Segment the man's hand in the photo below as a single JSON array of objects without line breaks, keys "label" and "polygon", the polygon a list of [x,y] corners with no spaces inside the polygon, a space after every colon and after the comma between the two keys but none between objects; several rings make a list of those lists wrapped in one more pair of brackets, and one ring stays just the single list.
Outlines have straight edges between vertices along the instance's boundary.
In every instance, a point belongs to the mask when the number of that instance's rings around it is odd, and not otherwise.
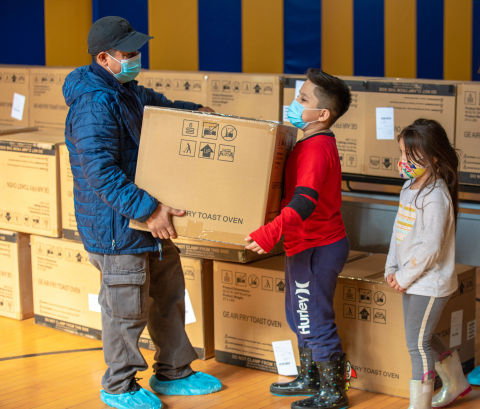
[{"label": "man's hand", "polygon": [[247,236],[244,240],[250,243],[244,247],[248,250],[249,250],[253,251],[259,254],[266,254],[266,252],[259,246],[257,242],[256,242],[249,236]]},{"label": "man's hand", "polygon": [[175,209],[160,203],[157,208],[152,214],[146,222],[148,228],[151,232],[154,237],[162,239],[176,238],[177,236],[175,229],[172,222],[172,216],[182,217],[186,215],[184,210]]},{"label": "man's hand", "polygon": [[405,292],[406,290],[399,285],[396,279],[396,278],[395,274],[389,274],[388,276],[387,274],[386,280],[389,286],[394,289],[400,292]]},{"label": "man's hand", "polygon": [[211,108],[207,106],[203,106],[203,107],[198,108],[198,111],[202,112],[206,112],[213,113],[216,112]]}]

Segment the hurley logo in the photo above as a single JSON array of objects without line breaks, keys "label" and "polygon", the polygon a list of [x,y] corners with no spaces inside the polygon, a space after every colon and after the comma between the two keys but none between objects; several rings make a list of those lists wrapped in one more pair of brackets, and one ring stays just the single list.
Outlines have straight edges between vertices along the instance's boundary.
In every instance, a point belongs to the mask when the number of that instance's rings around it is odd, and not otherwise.
[{"label": "hurley logo", "polygon": [[295,282],[296,287],[295,294],[298,300],[298,307],[297,312],[299,316],[300,320],[300,325],[298,325],[298,329],[301,334],[310,334],[310,322],[308,309],[308,305],[310,294],[310,292],[308,288],[310,283],[309,282],[303,283]]}]

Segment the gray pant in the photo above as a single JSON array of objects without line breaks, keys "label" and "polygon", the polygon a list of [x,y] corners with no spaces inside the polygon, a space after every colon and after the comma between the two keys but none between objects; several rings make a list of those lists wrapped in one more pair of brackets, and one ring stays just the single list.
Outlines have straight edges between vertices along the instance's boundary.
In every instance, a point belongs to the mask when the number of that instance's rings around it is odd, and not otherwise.
[{"label": "gray pant", "polygon": [[[412,368],[412,380],[422,380],[424,374],[434,370],[434,362],[439,360],[440,355],[447,350],[440,338],[433,333],[449,297],[430,297],[403,293],[403,308],[407,347],[411,358]],[[425,379],[433,379],[434,371],[429,374],[425,375]]]},{"label": "gray pant", "polygon": [[102,337],[105,362],[108,367],[102,379],[102,384],[106,392],[115,394],[127,392],[137,371],[147,370],[148,366],[139,349],[138,344],[139,337],[147,324],[152,341],[156,347],[154,369],[155,373],[171,379],[181,378],[192,373],[190,364],[197,356],[186,334],[184,325],[185,321],[185,283],[178,250],[170,240],[163,240],[162,260],[159,260],[159,252],[130,255],[113,255],[89,253],[90,262],[102,272],[102,282],[99,297],[102,319]]}]

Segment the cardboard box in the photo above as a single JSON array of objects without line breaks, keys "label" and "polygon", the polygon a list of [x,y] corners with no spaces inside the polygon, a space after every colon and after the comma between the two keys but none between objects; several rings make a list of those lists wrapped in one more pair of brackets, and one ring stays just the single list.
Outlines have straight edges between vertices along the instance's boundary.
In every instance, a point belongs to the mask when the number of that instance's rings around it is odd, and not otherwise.
[{"label": "cardboard box", "polygon": [[77,227],[75,212],[73,193],[73,177],[70,164],[68,148],[65,143],[59,146],[59,160],[60,178],[61,210],[61,216],[62,236],[66,239],[70,240],[81,241]]},{"label": "cardboard box", "polygon": [[35,323],[51,327],[75,334],[97,339],[101,339],[101,316],[98,301],[101,279],[101,273],[88,261],[88,256],[81,243],[67,240],[50,238],[31,235],[31,242]]},{"label": "cardboard box", "polygon": [[242,263],[246,263],[283,253],[283,248],[282,243],[278,243],[276,247],[272,251],[265,255],[260,255],[257,253],[245,249],[245,245],[235,245],[211,241],[192,239],[193,238],[177,237],[179,238],[172,240],[184,256],[198,258]]},{"label": "cardboard box", "polygon": [[[185,217],[174,217],[174,223],[177,233],[181,236],[240,245],[245,245],[244,238],[255,229],[274,218],[279,213],[284,163],[288,152],[294,144],[296,137],[296,129],[278,123],[180,110],[146,107],[144,116],[135,182],[140,187],[170,206],[188,211]],[[143,228],[141,223],[131,223],[134,228]]]},{"label": "cardboard box", "polygon": [[44,128],[54,128],[65,129],[65,122],[68,111],[68,107],[65,102],[62,89],[66,76],[75,69],[72,67],[36,67],[30,69],[29,104],[29,125]]},{"label": "cardboard box", "polygon": [[208,72],[208,96],[207,105],[219,113],[263,120],[279,121],[282,117],[281,113],[283,104],[282,79],[281,75],[271,74],[222,73],[220,72]]},{"label": "cardboard box", "polygon": [[[291,340],[297,364],[299,364],[298,356],[297,337],[287,324],[285,313],[285,295],[284,256],[277,256],[247,264],[239,264],[214,261],[214,306],[215,338],[215,359],[220,362],[272,372],[277,372],[276,364],[272,345],[273,341]],[[351,251],[348,262],[366,256],[365,252]]]},{"label": "cardboard box", "polygon": [[38,130],[38,128],[34,127],[22,126],[10,125],[12,126],[4,125],[0,125],[0,136],[18,133],[30,132]]},{"label": "cardboard box", "polygon": [[32,282],[29,240],[29,236],[22,233],[4,230],[0,230],[0,315],[20,320],[32,317],[33,313]]},{"label": "cardboard box", "polygon": [[206,106],[207,104],[207,74],[200,72],[178,71],[142,70],[137,78],[139,85],[153,89],[158,92],[164,94],[169,100],[176,101],[185,101],[192,102]]},{"label": "cardboard box", "polygon": [[58,237],[61,233],[58,158],[58,145],[64,141],[63,131],[51,130],[49,132],[45,131],[12,134],[0,137],[0,173],[2,177],[0,181],[0,228],[35,234]]},{"label": "cardboard box", "polygon": [[457,85],[456,131],[455,142],[455,146],[459,151],[460,155],[459,172],[460,183],[476,185],[480,185],[480,83],[471,82]]},{"label": "cardboard box", "polygon": [[[24,127],[29,125],[29,119],[29,68],[24,66],[6,65],[0,65],[0,126],[17,126]],[[15,110],[14,117],[12,117],[12,106],[15,101]]]},{"label": "cardboard box", "polygon": [[[402,294],[388,287],[383,278],[386,254],[375,254],[347,264],[342,272],[338,283],[334,302],[338,329],[347,358],[359,376],[351,381],[352,387],[359,389],[405,397],[409,397],[409,380],[411,376],[411,361],[407,350],[403,322]],[[473,267],[457,264],[456,269],[459,279],[460,288],[450,299],[434,332],[439,335],[447,347],[458,349],[460,357],[465,369],[472,369],[474,364],[475,320],[474,302],[475,298],[475,272]]]},{"label": "cardboard box", "polygon": [[[206,359],[211,358],[214,354],[214,337],[213,330],[214,326],[213,315],[213,262],[210,260],[202,260],[182,256],[181,261],[185,279],[186,297],[185,295],[186,315],[186,322],[185,329],[191,343],[200,359]],[[155,349],[148,332],[147,327],[142,334],[139,342],[141,346],[153,350]]]},{"label": "cardboard box", "polygon": [[450,140],[453,144],[455,131],[455,116],[456,84],[445,81],[409,80],[395,79],[397,80],[370,80],[366,83],[367,88],[365,116],[365,173],[368,175],[400,178],[397,166],[400,152],[396,138],[403,128],[409,125],[418,118],[424,118],[436,120],[444,127]]}]

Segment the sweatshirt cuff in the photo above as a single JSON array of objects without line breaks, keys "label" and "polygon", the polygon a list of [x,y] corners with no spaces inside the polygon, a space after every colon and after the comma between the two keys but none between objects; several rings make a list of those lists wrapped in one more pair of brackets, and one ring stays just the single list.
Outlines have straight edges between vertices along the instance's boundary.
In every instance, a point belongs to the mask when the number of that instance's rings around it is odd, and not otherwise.
[{"label": "sweatshirt cuff", "polygon": [[272,245],[268,243],[267,242],[264,238],[264,234],[262,234],[261,228],[260,228],[250,234],[250,236],[266,253],[270,252],[273,248],[275,244]]}]

